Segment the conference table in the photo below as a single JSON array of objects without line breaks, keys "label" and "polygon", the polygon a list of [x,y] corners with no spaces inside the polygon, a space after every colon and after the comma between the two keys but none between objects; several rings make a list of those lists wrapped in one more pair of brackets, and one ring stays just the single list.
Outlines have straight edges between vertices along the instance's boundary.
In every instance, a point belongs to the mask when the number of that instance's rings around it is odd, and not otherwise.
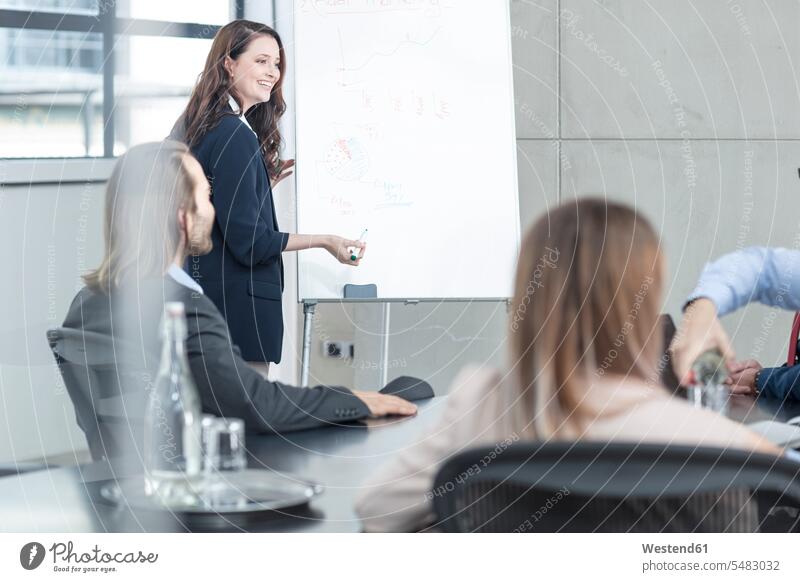
[{"label": "conference table", "polygon": [[[119,469],[103,462],[37,471],[0,479],[0,531],[17,532],[209,531],[306,532],[357,532],[362,528],[354,512],[355,500],[368,478],[394,454],[429,434],[444,407],[447,397],[435,397],[418,403],[419,409],[416,417],[376,419],[279,435],[247,435],[248,466],[322,484],[324,491],[305,506],[280,512],[268,512],[239,519],[228,519],[217,516],[201,519],[187,519],[183,516],[135,512],[106,502],[98,494],[99,486],[114,476],[121,476]],[[737,421],[748,423],[764,420],[784,420],[800,415],[800,403],[735,396],[731,400],[728,416]],[[106,414],[113,414],[114,402],[106,410]]]},{"label": "conference table", "polygon": [[136,512],[110,504],[99,495],[100,486],[115,475],[124,476],[125,467],[115,467],[103,462],[38,471],[0,479],[0,532],[56,532],[169,531],[358,532],[362,528],[354,512],[355,500],[364,483],[382,463],[426,434],[441,413],[446,397],[435,397],[418,403],[418,411],[415,417],[375,419],[278,435],[247,434],[248,467],[268,470],[277,474],[321,484],[325,489],[305,507],[234,518],[217,516],[193,517]]}]

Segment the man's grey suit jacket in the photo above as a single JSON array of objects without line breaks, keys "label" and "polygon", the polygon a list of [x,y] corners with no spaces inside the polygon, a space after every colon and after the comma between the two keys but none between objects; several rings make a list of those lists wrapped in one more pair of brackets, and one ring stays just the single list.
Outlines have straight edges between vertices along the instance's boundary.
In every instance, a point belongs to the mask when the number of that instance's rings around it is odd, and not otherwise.
[{"label": "man's grey suit jacket", "polygon": [[179,301],[185,304],[188,332],[186,346],[188,361],[200,395],[203,412],[221,416],[243,418],[249,431],[268,432],[284,432],[304,429],[367,417],[369,413],[367,406],[348,389],[341,387],[318,386],[311,388],[302,388],[266,380],[242,359],[238,347],[232,344],[227,324],[215,305],[204,295],[187,288],[167,276],[160,280],[138,281],[110,294],[100,293],[85,287],[73,299],[63,327],[99,333],[136,347],[137,355],[142,356],[143,366],[155,378],[160,356],[159,324],[165,301]]}]

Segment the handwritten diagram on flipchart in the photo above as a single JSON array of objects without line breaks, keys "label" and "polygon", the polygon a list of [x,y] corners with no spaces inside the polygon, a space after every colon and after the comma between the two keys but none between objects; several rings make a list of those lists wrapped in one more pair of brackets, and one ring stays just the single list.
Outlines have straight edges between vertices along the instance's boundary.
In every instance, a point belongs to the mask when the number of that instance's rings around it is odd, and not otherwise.
[{"label": "handwritten diagram on flipchart", "polygon": [[358,269],[339,265],[322,250],[300,253],[298,274],[299,299],[341,298],[344,283],[377,283],[380,298],[472,298],[509,296],[519,237],[509,31],[507,2],[464,0],[306,0],[295,3],[295,45],[298,233],[333,233],[355,239],[367,228],[367,254]]}]

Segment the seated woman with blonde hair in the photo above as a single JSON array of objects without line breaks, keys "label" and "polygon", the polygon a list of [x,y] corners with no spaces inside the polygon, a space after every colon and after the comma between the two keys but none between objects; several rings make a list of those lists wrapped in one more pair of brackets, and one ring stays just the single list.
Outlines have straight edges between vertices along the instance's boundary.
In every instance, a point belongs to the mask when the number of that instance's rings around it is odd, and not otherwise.
[{"label": "seated woman with blonde hair", "polygon": [[472,447],[515,441],[582,440],[663,443],[710,446],[778,454],[782,451],[742,425],[713,412],[692,407],[688,402],[673,396],[659,382],[658,361],[663,352],[659,315],[662,304],[664,262],[658,238],[650,224],[629,207],[600,199],[583,199],[562,205],[539,219],[524,238],[518,264],[509,333],[510,361],[506,370],[474,368],[463,371],[453,383],[440,423],[393,459],[365,485],[355,508],[368,531],[415,531],[434,520],[430,491],[438,469],[449,457]]}]

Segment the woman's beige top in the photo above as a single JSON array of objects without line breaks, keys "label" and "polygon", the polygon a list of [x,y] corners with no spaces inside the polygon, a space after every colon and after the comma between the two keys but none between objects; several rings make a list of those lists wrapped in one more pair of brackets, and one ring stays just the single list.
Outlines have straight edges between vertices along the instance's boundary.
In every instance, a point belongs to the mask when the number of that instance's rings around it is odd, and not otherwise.
[{"label": "woman's beige top", "polygon": [[[511,442],[531,438],[531,414],[525,414],[518,390],[514,390],[510,380],[502,378],[498,371],[482,368],[472,368],[463,371],[454,382],[440,421],[379,470],[365,485],[356,503],[356,510],[367,531],[414,531],[432,521],[433,509],[430,492],[437,470],[444,461],[463,450],[478,446],[493,445],[507,446]],[[595,379],[583,402],[594,418],[576,438],[603,441],[651,442],[727,447],[780,454],[780,450],[740,424],[708,411],[694,408],[685,401],[672,396],[660,386],[650,386],[633,379],[604,377]]]}]

